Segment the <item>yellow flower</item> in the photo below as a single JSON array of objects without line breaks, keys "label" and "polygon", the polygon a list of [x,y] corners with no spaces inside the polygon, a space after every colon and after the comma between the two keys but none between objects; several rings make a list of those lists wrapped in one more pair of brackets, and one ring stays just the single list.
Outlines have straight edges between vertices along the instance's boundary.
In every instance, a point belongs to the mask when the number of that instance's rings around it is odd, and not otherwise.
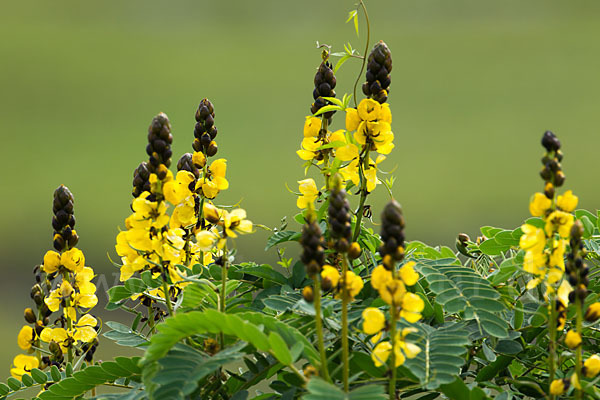
[{"label": "yellow flower", "polygon": [[530,250],[536,253],[541,253],[545,247],[546,241],[546,237],[543,230],[527,223],[521,226],[523,233],[521,237],[519,242],[520,248],[527,251]]},{"label": "yellow flower", "polygon": [[371,356],[375,366],[378,367],[386,363],[388,359],[391,352],[392,346],[390,342],[386,341],[387,342],[382,342],[376,345],[373,351]]},{"label": "yellow flower", "polygon": [[572,212],[577,207],[578,201],[578,197],[574,195],[571,190],[567,190],[563,195],[559,195],[557,199],[557,206],[563,211],[568,212]]},{"label": "yellow flower", "polygon": [[297,206],[302,209],[307,208],[309,204],[313,204],[316,199],[317,199],[319,192],[313,179],[309,178],[304,180],[298,181],[299,185],[299,190],[302,194],[302,196],[298,197],[297,202]]},{"label": "yellow flower", "polygon": [[73,306],[76,306],[86,308],[91,308],[95,306],[97,304],[98,300],[96,295],[94,294],[84,294],[78,293],[73,296]]},{"label": "yellow flower", "polygon": [[597,354],[595,354],[591,356],[584,362],[584,373],[587,378],[595,378],[600,372],[600,356]]},{"label": "yellow flower", "polygon": [[595,302],[590,305],[586,311],[585,316],[586,321],[590,322],[594,322],[600,318],[600,302]]},{"label": "yellow flower", "polygon": [[322,144],[318,138],[314,137],[305,137],[301,143],[301,149],[297,151],[298,156],[303,160],[311,160],[317,156],[317,150]]},{"label": "yellow flower", "polygon": [[129,260],[132,260],[136,258],[138,254],[134,249],[132,249],[127,240],[127,231],[121,231],[117,236],[116,241],[117,239],[117,244],[115,245],[115,249],[118,255]]},{"label": "yellow flower", "polygon": [[357,275],[351,271],[347,271],[345,277],[346,289],[351,300],[361,291],[364,285],[363,280]]},{"label": "yellow flower", "polygon": [[406,293],[405,285],[401,280],[397,279],[390,279],[383,284],[383,287],[380,286],[379,293],[383,301],[391,305],[400,305],[404,296]]},{"label": "yellow flower", "polygon": [[233,238],[237,237],[236,231],[243,234],[248,233],[252,233],[253,227],[252,222],[246,219],[246,211],[242,209],[236,209],[230,212],[224,211],[223,221],[223,225],[226,235]]},{"label": "yellow flower", "polygon": [[580,334],[573,330],[569,330],[565,338],[565,343],[570,349],[574,349],[578,347],[581,343],[582,339]]},{"label": "yellow flower", "polygon": [[346,129],[349,131],[355,131],[354,138],[361,145],[371,144],[369,150],[375,150],[382,154],[389,154],[394,147],[393,141],[394,136],[391,130],[391,112],[388,104],[381,105],[377,101],[370,99],[363,99],[356,110],[351,108],[346,110]]},{"label": "yellow flower", "polygon": [[21,379],[22,375],[29,372],[33,369],[39,367],[39,361],[37,357],[24,355],[19,353],[13,360],[14,367],[11,370],[11,374],[14,378]]},{"label": "yellow flower", "polygon": [[[367,181],[367,191],[371,192],[375,189],[376,185],[381,183],[379,179],[377,178],[378,164],[385,160],[387,158],[382,155],[378,155],[375,161],[369,158],[369,163],[368,167],[364,172],[365,177]],[[345,181],[350,180],[356,185],[359,186],[360,184],[359,163],[359,159],[354,159],[345,167],[340,169],[340,173]]]},{"label": "yellow flower", "polygon": [[50,328],[48,327],[43,329],[40,335],[40,339],[45,342],[49,343],[53,341],[60,345],[63,352],[66,352],[68,348],[74,341],[65,328]]},{"label": "yellow flower", "polygon": [[141,256],[137,256],[134,260],[130,262],[126,260],[126,261],[120,269],[121,274],[120,277],[120,281],[125,281],[131,277],[136,271],[140,271],[147,265],[147,261]]},{"label": "yellow flower", "polygon": [[405,340],[406,336],[411,333],[418,332],[417,328],[410,327],[404,328],[401,332],[397,332],[395,342],[396,340],[396,346],[400,348],[406,356],[407,358],[411,359],[416,357],[421,351],[420,347],[412,343]]},{"label": "yellow flower", "polygon": [[197,244],[200,251],[207,252],[211,250],[217,238],[215,234],[210,231],[204,230],[196,233]]},{"label": "yellow flower", "polygon": [[417,264],[413,261],[411,261],[402,266],[399,270],[400,276],[404,283],[408,286],[412,286],[418,282],[419,276],[415,271],[413,266]]},{"label": "yellow flower", "polygon": [[45,298],[44,301],[46,305],[50,311],[55,312],[59,309],[62,298],[60,293],[60,289],[55,289],[49,293],[48,297]]},{"label": "yellow flower", "polygon": [[74,272],[81,272],[85,265],[85,259],[84,255],[82,251],[76,248],[73,248],[61,254],[61,264],[66,268]]},{"label": "yellow flower", "polygon": [[359,104],[357,109],[359,118],[363,121],[374,121],[380,118],[381,108],[381,104],[373,99],[366,98],[362,100]]},{"label": "yellow flower", "polygon": [[421,297],[415,294],[411,293],[406,293],[402,299],[402,309],[400,313],[400,316],[409,322],[414,323],[418,321],[421,317],[421,313],[424,308],[424,302]]},{"label": "yellow flower", "polygon": [[353,131],[357,130],[359,125],[361,121],[361,118],[359,117],[357,109],[352,108],[348,108],[347,110],[346,108],[346,117],[345,122],[347,131]]},{"label": "yellow flower", "polygon": [[371,284],[374,289],[379,290],[383,288],[386,282],[392,280],[392,275],[391,271],[387,270],[382,264],[373,269],[371,277]]},{"label": "yellow flower", "polygon": [[340,278],[340,274],[338,270],[330,265],[324,265],[321,273],[321,277],[324,281],[324,279],[328,279],[330,281],[332,289],[333,288],[337,288]]},{"label": "yellow flower", "polygon": [[544,215],[547,210],[551,207],[552,203],[551,199],[547,198],[544,193],[535,193],[530,203],[529,208],[531,215],[535,217],[540,217]]},{"label": "yellow flower", "polygon": [[[386,363],[390,355],[392,350],[392,346],[390,342],[386,341],[378,344],[373,350],[372,355],[372,359],[376,368]],[[395,348],[395,367],[398,367],[403,364],[405,360],[405,356],[401,352],[400,346],[397,345]]]},{"label": "yellow flower", "polygon": [[206,156],[201,152],[194,152],[192,156],[192,162],[199,168],[203,168],[206,164]]},{"label": "yellow flower", "polygon": [[61,257],[60,254],[55,251],[47,251],[44,256],[43,261],[42,270],[48,274],[54,273],[59,269],[60,265],[60,261]]},{"label": "yellow flower", "polygon": [[35,339],[35,334],[33,328],[28,325],[23,326],[18,335],[17,341],[20,348],[24,350],[28,350],[31,348],[32,344]]},{"label": "yellow flower", "polygon": [[543,277],[545,273],[546,258],[542,252],[527,251],[524,258],[523,267],[526,272]]},{"label": "yellow flower", "polygon": [[318,136],[319,132],[321,129],[322,122],[320,118],[315,117],[311,116],[307,116],[305,121],[303,133],[304,137],[314,137]]},{"label": "yellow flower", "polygon": [[555,379],[557,380],[553,380],[550,386],[550,394],[553,395],[561,395],[566,392],[569,386],[569,381],[565,379]]},{"label": "yellow flower", "polygon": [[560,211],[553,211],[548,217],[546,221],[545,231],[548,237],[552,236],[554,232],[558,233],[560,237],[567,238],[569,237],[571,228],[574,222],[574,218],[572,214],[566,212]]},{"label": "yellow flower", "polygon": [[190,189],[190,184],[195,181],[195,176],[190,172],[185,170],[181,170],[176,174],[176,179],[165,183],[163,187],[163,192],[164,196],[167,201],[175,206],[179,204],[185,199],[190,196],[192,196],[192,192]]},{"label": "yellow flower", "polygon": [[158,230],[167,225],[169,221],[169,217],[166,213],[167,207],[164,202],[152,202],[146,199],[150,194],[147,192],[142,192],[132,203],[132,208],[134,212],[130,221],[135,225],[136,228],[148,228],[153,227]]},{"label": "yellow flower", "polygon": [[206,200],[203,205],[203,218],[211,224],[216,224],[220,221],[222,213],[218,208]]},{"label": "yellow flower", "polygon": [[75,284],[81,294],[91,294],[95,293],[96,289],[95,285],[91,281],[94,277],[94,272],[92,268],[88,267],[84,267],[80,273],[75,274]]},{"label": "yellow flower", "polygon": [[362,313],[363,321],[363,332],[368,335],[376,334],[382,330],[385,326],[385,317],[382,311],[381,312],[378,308],[370,307],[365,309]]},{"label": "yellow flower", "polygon": [[225,177],[226,175],[227,159],[217,159],[212,162],[209,168],[209,174],[198,181],[197,188],[201,187],[204,196],[210,199],[214,198],[220,191],[228,189],[229,183]]},{"label": "yellow flower", "polygon": [[189,196],[184,199],[177,205],[173,211],[170,222],[170,227],[173,228],[187,227],[196,223],[197,221],[195,210],[195,201],[193,196]]},{"label": "yellow flower", "polygon": [[97,337],[97,333],[94,328],[98,325],[97,321],[94,317],[89,314],[84,314],[86,315],[81,316],[75,325],[75,333],[72,337],[76,340],[88,343]]}]

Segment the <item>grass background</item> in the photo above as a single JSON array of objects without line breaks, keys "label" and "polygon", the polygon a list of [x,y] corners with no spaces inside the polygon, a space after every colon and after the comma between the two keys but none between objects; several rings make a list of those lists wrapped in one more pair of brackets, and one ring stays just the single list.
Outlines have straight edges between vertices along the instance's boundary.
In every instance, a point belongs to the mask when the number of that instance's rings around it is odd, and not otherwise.
[{"label": "grass background", "polygon": [[[315,41],[332,45],[337,52],[348,41],[363,54],[365,35],[363,19],[359,39],[345,19],[353,1],[144,1],[140,0],[91,2],[69,0],[58,2],[3,2],[0,17],[0,134],[3,190],[0,199],[0,288],[2,295],[0,364],[8,368],[17,351],[16,336],[22,324],[22,309],[30,305],[31,270],[51,246],[51,203],[53,190],[60,184],[68,185],[76,197],[77,228],[88,263],[104,276],[99,287],[113,286],[117,271],[108,263],[107,252],[114,256],[114,238],[128,213],[133,169],[145,158],[146,129],[154,114],[164,110],[173,124],[175,164],[180,155],[191,150],[195,108],[205,96],[215,103],[220,157],[227,157],[230,188],[218,198],[223,204],[241,202],[254,222],[276,227],[282,217],[296,214],[295,197],[284,188],[303,178],[302,162],[294,154],[301,140],[303,119],[310,109],[313,74],[320,61]],[[383,38],[394,54],[390,102],[393,112],[396,149],[381,167],[396,174],[395,197],[404,205],[408,238],[450,245],[460,231],[476,236],[480,225],[514,227],[527,217],[528,196],[543,187],[537,175],[542,150],[539,141],[544,130],[552,129],[563,142],[566,185],[580,195],[580,206],[594,211],[600,202],[600,190],[595,176],[600,124],[600,4],[596,1],[518,0],[420,0],[367,1],[372,24],[372,42]],[[275,254],[262,252],[268,234],[261,231],[238,240],[240,259],[274,262]],[[350,59],[338,74],[337,94],[350,92],[360,64]],[[376,221],[388,195],[381,186],[370,199]],[[101,358],[110,358],[117,350],[104,339],[98,353]],[[336,117],[334,128],[343,127],[343,117]],[[108,320],[122,317],[99,311]]]}]

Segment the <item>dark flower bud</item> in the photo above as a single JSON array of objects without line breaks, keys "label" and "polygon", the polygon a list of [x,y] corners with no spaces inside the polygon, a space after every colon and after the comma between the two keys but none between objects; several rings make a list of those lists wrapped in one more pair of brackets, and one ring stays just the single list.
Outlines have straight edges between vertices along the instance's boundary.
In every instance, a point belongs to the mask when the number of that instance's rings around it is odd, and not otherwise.
[{"label": "dark flower bud", "polygon": [[331,280],[327,277],[323,277],[321,281],[321,287],[324,292],[327,292],[332,289],[333,285]]},{"label": "dark flower bud", "polygon": [[404,219],[402,215],[402,211],[400,206],[394,199],[386,205],[382,214],[382,231],[381,235],[382,243],[380,247],[379,252],[382,258],[384,266],[388,269],[393,269],[393,263],[403,260],[404,255],[404,235],[403,231],[404,227]]},{"label": "dark flower bud", "polygon": [[550,131],[546,131],[543,136],[541,141],[542,145],[548,152],[555,151],[559,150],[561,146],[560,142],[556,136]]},{"label": "dark flower bud", "polygon": [[583,225],[580,220],[575,220],[571,228],[571,233],[570,231],[571,238],[578,240],[580,240],[584,233],[584,229]]},{"label": "dark flower bud", "polygon": [[600,302],[596,302],[592,304],[591,304],[587,309],[584,317],[587,322],[594,322],[600,319]]},{"label": "dark flower bud", "polygon": [[216,155],[218,149],[217,144],[215,141],[211,141],[209,145],[207,146],[206,151],[206,155],[210,157]]},{"label": "dark flower bud", "polygon": [[302,295],[305,301],[309,303],[312,303],[314,299],[314,295],[313,290],[311,286],[305,286],[302,292]]},{"label": "dark flower bud", "polygon": [[554,197],[555,191],[554,187],[551,182],[547,182],[545,185],[544,192],[545,196],[549,199],[553,199]]},{"label": "dark flower bud", "polygon": [[177,164],[177,170],[179,171],[183,170],[187,171],[191,173],[195,176],[196,179],[198,179],[200,175],[200,171],[199,170],[195,165],[193,161],[193,155],[190,153],[185,153],[179,160]]},{"label": "dark flower bud", "polygon": [[[335,97],[335,91],[333,90],[336,86],[336,79],[334,75],[331,63],[328,61],[329,53],[325,50],[322,54],[323,61],[320,65],[314,78],[314,84],[313,97],[314,101],[311,105],[311,113],[315,114],[323,107],[331,103],[323,99],[323,97]],[[336,111],[331,111],[323,114],[325,118],[330,119],[335,112]]]},{"label": "dark flower bud", "polygon": [[348,251],[348,256],[351,260],[356,259],[360,257],[362,253],[362,250],[360,246],[357,242],[353,242],[350,246],[349,250]]},{"label": "dark flower bud", "polygon": [[35,323],[37,320],[36,316],[34,312],[31,308],[26,308],[24,311],[24,316],[25,320],[29,323]]},{"label": "dark flower bud", "polygon": [[561,187],[563,184],[565,180],[565,176],[563,172],[562,171],[558,171],[555,175],[555,180],[554,178],[555,186],[557,187]]},{"label": "dark flower bud", "polygon": [[352,232],[350,206],[347,199],[345,190],[341,189],[341,177],[337,174],[332,178],[333,187],[330,195],[328,211],[329,222],[331,228],[330,233],[333,240],[336,251],[342,253],[346,253],[349,249],[352,238]]},{"label": "dark flower bud", "polygon": [[381,41],[375,45],[368,58],[366,78],[368,80],[363,84],[362,89],[364,94],[372,98],[380,103],[385,103],[387,100],[391,78],[389,75],[392,69],[392,62],[391,53],[386,44],[382,41]]}]

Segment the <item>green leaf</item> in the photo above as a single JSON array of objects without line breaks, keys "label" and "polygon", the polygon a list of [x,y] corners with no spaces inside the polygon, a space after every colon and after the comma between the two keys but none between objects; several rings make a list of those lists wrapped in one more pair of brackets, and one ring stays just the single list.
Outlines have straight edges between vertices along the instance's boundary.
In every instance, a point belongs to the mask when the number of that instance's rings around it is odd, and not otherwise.
[{"label": "green leaf", "polygon": [[318,110],[314,115],[315,117],[323,114],[327,112],[334,111],[341,111],[342,109],[340,106],[336,105],[326,105]]},{"label": "green leaf", "polygon": [[504,252],[510,249],[510,245],[501,244],[496,241],[494,237],[490,239],[486,240],[479,245],[481,252],[487,255],[495,256],[496,255],[500,255]]},{"label": "green leaf", "polygon": [[21,382],[26,386],[29,387],[33,385],[35,383],[32,377],[28,374],[23,374],[21,378]]},{"label": "green leaf", "polygon": [[62,378],[61,374],[57,366],[55,365],[53,365],[50,370],[51,376],[54,382],[57,382],[61,380]]},{"label": "green leaf", "polygon": [[470,344],[468,332],[463,324],[453,323],[448,323],[436,329],[421,323],[410,325],[417,328],[419,332],[408,336],[420,337],[420,341],[412,340],[419,345],[421,351],[415,358],[406,360],[404,366],[410,370],[420,381],[424,389],[435,390],[441,385],[453,382],[464,364],[463,356],[467,350],[465,346]]},{"label": "green leaf", "polygon": [[511,355],[520,353],[523,349],[523,348],[520,342],[513,340],[499,340],[495,348],[496,352]]},{"label": "green leaf", "polygon": [[115,303],[125,299],[129,298],[132,294],[128,289],[123,286],[114,286],[108,290],[109,300],[111,302]]},{"label": "green leaf", "polygon": [[7,380],[7,385],[14,391],[15,391],[19,390],[22,386],[21,382],[15,378],[13,377],[9,377]]},{"label": "green leaf", "polygon": [[290,230],[281,231],[277,232],[269,237],[265,250],[266,251],[275,246],[281,243],[292,241],[297,241],[301,235],[300,233],[295,231]]},{"label": "green leaf", "polygon": [[385,394],[383,385],[367,385],[359,387],[348,393],[344,393],[341,389],[319,378],[313,378],[309,380],[306,388],[308,393],[301,398],[305,400],[384,400],[388,397]]},{"label": "green leaf", "polygon": [[485,226],[480,228],[482,235],[488,238],[492,238],[494,236],[498,233],[504,230],[502,229],[489,226]]},{"label": "green leaf", "polygon": [[288,346],[282,338],[277,332],[273,331],[269,333],[268,339],[270,347],[274,355],[282,364],[287,365],[292,365],[292,356],[288,348]]},{"label": "green leaf", "polygon": [[273,269],[270,265],[265,264],[263,265],[257,265],[238,269],[238,272],[250,275],[255,276],[278,283],[278,284],[283,285],[287,283],[287,279],[279,272]]},{"label": "green leaf", "polygon": [[588,216],[585,215],[580,218],[584,228],[584,233],[583,238],[587,239],[591,237],[593,235],[594,231],[594,225],[590,220]]},{"label": "green leaf", "polygon": [[[317,364],[318,354],[312,345],[298,330],[285,324],[270,316],[252,312],[233,314],[223,314],[210,308],[204,311],[194,311],[184,314],[177,314],[157,326],[159,332],[152,337],[143,360],[144,364],[155,361],[162,357],[179,341],[192,336],[205,333],[217,333],[222,332],[228,335],[236,336],[262,350],[268,350],[270,346],[267,334],[273,331],[277,332],[290,347],[299,342],[303,343],[304,348],[303,353],[312,363]],[[260,325],[264,330],[259,329]]]},{"label": "green leaf", "polygon": [[[345,55],[339,59],[334,68],[334,74],[338,73],[337,72],[346,61],[351,58],[351,56],[347,54]],[[346,104],[341,107],[345,108]]]},{"label": "green leaf", "polygon": [[416,269],[425,279],[428,283],[431,291],[436,294],[435,301],[441,305],[448,314],[456,314],[464,312],[463,319],[468,320],[475,320],[479,328],[481,334],[487,334],[502,338],[508,337],[508,325],[499,313],[506,310],[504,305],[499,301],[500,295],[490,284],[487,280],[482,277],[472,269],[461,265],[444,265],[447,260],[417,260]]}]

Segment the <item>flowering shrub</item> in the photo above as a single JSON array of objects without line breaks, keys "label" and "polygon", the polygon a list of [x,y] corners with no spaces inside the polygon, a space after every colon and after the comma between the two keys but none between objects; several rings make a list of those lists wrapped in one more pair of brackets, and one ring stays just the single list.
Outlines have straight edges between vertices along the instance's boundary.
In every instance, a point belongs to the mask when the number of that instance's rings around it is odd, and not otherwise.
[{"label": "flowering shrub", "polygon": [[[315,78],[311,114],[305,119],[298,157],[304,161],[304,174],[298,182],[296,226],[271,229],[251,222],[243,209],[217,203],[220,192],[228,189],[226,158],[211,159],[220,151],[216,142],[215,105],[203,98],[195,115],[193,151],[180,157],[174,174],[171,169],[173,135],[168,117],[162,113],[153,118],[148,129],[147,159],[134,170],[132,212],[116,237],[115,251],[121,284],[108,289],[108,310],[121,309],[131,314],[130,324],[99,320],[92,311],[98,300],[92,267],[87,266],[75,232],[74,197],[64,185],[54,191],[53,246],[36,269],[31,297],[35,306],[24,309],[26,323],[17,335],[18,346],[26,353],[15,356],[7,383],[0,384],[0,397],[28,394],[40,399],[323,399],[453,399],[600,398],[596,385],[600,371],[597,322],[600,317],[597,276],[600,248],[600,221],[597,215],[577,208],[578,198],[570,190],[559,192],[565,181],[560,140],[550,131],[542,135],[544,191],[534,194],[528,207],[532,217],[513,230],[484,226],[476,241],[460,233],[455,249],[405,240],[405,216],[393,193],[394,177],[385,180],[380,166],[394,149],[390,96],[392,53],[383,41],[369,49],[369,34],[363,56],[347,46],[344,53],[331,53],[328,45],[323,47]],[[266,249],[277,248],[280,266],[236,261],[235,240],[260,228],[272,230]],[[351,57],[362,61],[358,83],[367,68],[360,100],[355,92],[336,97],[336,71]],[[100,362],[94,359],[95,349],[105,340],[139,350],[139,355]],[[366,203],[369,195],[385,186],[391,198],[382,210],[374,210]],[[284,257],[284,246],[300,246],[299,261]],[[368,18],[362,0],[349,18],[357,27],[360,11]],[[379,235],[370,226],[374,211],[379,215]],[[340,57],[334,67],[331,57]]]}]

